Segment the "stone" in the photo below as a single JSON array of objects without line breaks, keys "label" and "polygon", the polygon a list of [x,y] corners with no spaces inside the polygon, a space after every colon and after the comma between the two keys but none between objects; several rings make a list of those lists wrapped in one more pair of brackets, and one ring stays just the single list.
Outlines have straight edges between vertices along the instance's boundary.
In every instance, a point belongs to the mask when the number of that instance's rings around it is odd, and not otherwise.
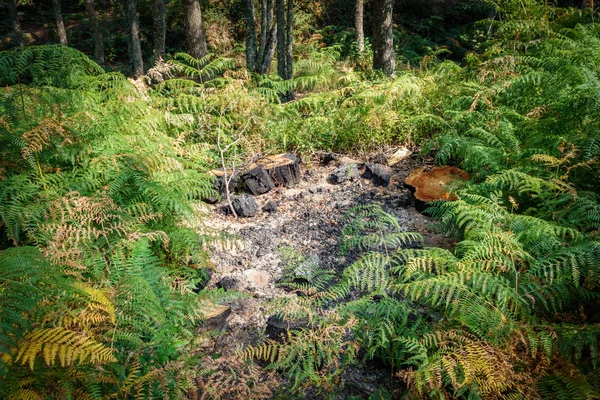
[{"label": "stone", "polygon": [[393,174],[393,170],[389,167],[385,165],[381,164],[373,163],[369,163],[365,165],[365,171],[362,176],[363,178],[371,180],[375,186],[382,186],[387,187]]},{"label": "stone", "polygon": [[266,204],[263,205],[262,210],[263,212],[274,213],[277,211],[278,207],[278,206],[273,200],[269,200]]},{"label": "stone", "polygon": [[358,168],[356,163],[352,163],[350,164],[346,164],[339,167],[331,174],[329,178],[329,182],[333,184],[340,184],[345,182],[349,180],[351,181],[357,178],[359,174]]},{"label": "stone", "polygon": [[[231,202],[234,209],[238,217],[252,217],[256,215],[258,211],[258,205],[255,199],[251,196],[246,194],[236,195],[232,196]],[[229,209],[228,204],[225,208]]]},{"label": "stone", "polygon": [[405,147],[402,147],[394,153],[388,160],[387,165],[388,163],[388,166],[392,167],[399,163],[412,154],[412,153],[409,149]]},{"label": "stone", "polygon": [[251,288],[263,288],[268,286],[270,279],[270,275],[266,272],[261,270],[255,269],[249,269],[244,271],[243,272],[243,276],[246,281],[247,285]]}]

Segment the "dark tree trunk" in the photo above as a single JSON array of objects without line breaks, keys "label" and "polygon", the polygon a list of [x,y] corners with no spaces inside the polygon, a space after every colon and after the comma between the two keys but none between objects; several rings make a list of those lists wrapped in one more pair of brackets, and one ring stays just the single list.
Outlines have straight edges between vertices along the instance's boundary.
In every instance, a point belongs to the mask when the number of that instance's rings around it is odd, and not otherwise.
[{"label": "dark tree trunk", "polygon": [[86,11],[92,30],[94,38],[95,52],[95,58],[98,64],[104,66],[104,52],[103,37],[100,28],[97,16],[94,5],[94,0],[85,0]]},{"label": "dark tree trunk", "polygon": [[[292,34],[293,0],[277,0],[276,4],[277,22],[277,48],[278,74],[282,79],[287,80],[292,79],[292,74],[293,70],[292,63]],[[284,102],[290,101],[294,99],[294,93],[292,88],[289,91],[281,96],[281,101]]]},{"label": "dark tree trunk", "polygon": [[392,20],[393,0],[374,0],[374,13],[373,18],[374,22],[373,33],[373,69],[379,69],[389,75],[393,74],[395,66],[393,47],[393,31]]},{"label": "dark tree trunk", "polygon": [[166,9],[165,0],[154,0],[154,13],[153,17],[154,21],[154,54],[157,61],[159,58],[164,60],[165,53],[166,31]]},{"label": "dark tree trunk", "polygon": [[360,53],[363,53],[365,49],[364,38],[364,29],[363,25],[364,15],[364,0],[356,0],[355,21],[355,26],[357,38],[358,49]]},{"label": "dark tree trunk", "polygon": [[125,0],[127,25],[128,27],[128,37],[129,53],[132,70],[132,75],[136,78],[144,74],[143,62],[140,39],[139,21],[136,8],[136,0]]},{"label": "dark tree trunk", "polygon": [[17,11],[17,0],[8,0],[8,8],[10,23],[13,31],[15,43],[19,46],[23,46],[23,34]]},{"label": "dark tree trunk", "polygon": [[293,76],[292,60],[293,30],[293,0],[287,0],[287,10],[286,33],[287,40],[286,47],[286,73],[287,79],[291,79]]},{"label": "dark tree trunk", "polygon": [[187,48],[190,55],[198,59],[206,56],[208,52],[207,47],[205,31],[203,25],[201,10],[198,0],[184,0],[186,24]]},{"label": "dark tree trunk", "polygon": [[274,0],[262,0],[261,5],[261,21],[258,48],[257,50],[255,17],[254,4],[254,0],[246,0],[246,22],[247,26],[246,37],[246,48],[247,68],[251,71],[262,74],[268,73],[275,50],[276,38],[276,27],[273,23],[273,10]]},{"label": "dark tree trunk", "polygon": [[62,15],[60,0],[52,0],[53,9],[55,17],[57,28],[57,32],[59,39],[60,44],[67,47],[68,43],[67,36]]},{"label": "dark tree trunk", "polygon": [[257,62],[256,32],[255,16],[254,7],[254,0],[246,0],[246,14],[245,18],[246,22],[246,63],[247,69],[251,71],[255,71]]}]

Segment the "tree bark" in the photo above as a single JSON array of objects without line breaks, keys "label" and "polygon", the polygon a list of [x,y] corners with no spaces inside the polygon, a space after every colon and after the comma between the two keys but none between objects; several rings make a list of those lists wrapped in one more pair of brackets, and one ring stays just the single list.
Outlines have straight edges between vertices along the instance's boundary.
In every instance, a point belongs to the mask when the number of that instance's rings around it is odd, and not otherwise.
[{"label": "tree bark", "polygon": [[103,37],[100,28],[96,12],[94,5],[94,0],[85,0],[86,11],[92,30],[94,38],[95,53],[95,57],[96,61],[99,65],[103,66],[105,61],[104,58],[104,52]]},{"label": "tree bark", "polygon": [[52,0],[53,9],[55,17],[57,28],[57,32],[59,39],[60,44],[67,47],[68,43],[67,36],[62,15],[60,0]]},{"label": "tree bark", "polygon": [[189,54],[195,58],[199,59],[207,55],[208,51],[207,47],[205,30],[204,30],[200,5],[198,0],[184,0],[186,24],[187,48]]},{"label": "tree bark", "polygon": [[[292,34],[293,0],[277,0],[276,4],[277,24],[277,47],[278,75],[285,80],[289,80],[293,78],[292,53]],[[283,103],[294,99],[294,93],[292,88],[288,92],[280,96]]]},{"label": "tree bark", "polygon": [[128,33],[128,40],[130,61],[132,69],[132,75],[136,78],[144,74],[144,69],[141,47],[139,21],[136,8],[136,0],[125,0],[126,14]]},{"label": "tree bark", "polygon": [[249,70],[261,74],[266,74],[269,70],[275,50],[277,29],[273,22],[273,10],[274,0],[261,0],[261,21],[258,45],[256,39],[256,30],[254,4],[254,0],[246,0],[246,23],[247,27],[246,36],[246,65]]},{"label": "tree bark", "polygon": [[246,0],[246,13],[245,17],[246,23],[246,65],[248,70],[252,71],[256,71],[257,59],[256,34],[255,14],[254,7],[254,0]]},{"label": "tree bark", "polygon": [[154,13],[153,17],[154,27],[154,51],[155,59],[164,59],[165,53],[166,31],[166,9],[165,0],[154,0]]},{"label": "tree bark", "polygon": [[17,8],[17,0],[8,0],[8,8],[10,23],[13,30],[15,43],[19,46],[23,46],[23,33],[20,22],[18,17]]},{"label": "tree bark", "polygon": [[355,26],[357,38],[358,49],[361,54],[365,51],[364,35],[364,27],[363,23],[364,19],[364,0],[356,0],[355,21]]},{"label": "tree bark", "polygon": [[393,31],[392,20],[393,0],[374,0],[374,14],[373,18],[374,22],[373,35],[373,68],[378,69],[389,75],[393,74],[395,66],[395,62],[393,48]]}]

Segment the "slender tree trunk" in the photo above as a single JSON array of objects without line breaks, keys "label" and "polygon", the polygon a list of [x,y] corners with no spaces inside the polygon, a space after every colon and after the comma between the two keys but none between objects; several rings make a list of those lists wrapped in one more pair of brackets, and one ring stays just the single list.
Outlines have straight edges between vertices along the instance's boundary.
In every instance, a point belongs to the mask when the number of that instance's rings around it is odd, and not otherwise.
[{"label": "slender tree trunk", "polygon": [[364,18],[364,0],[356,0],[355,21],[355,26],[357,38],[358,49],[360,53],[363,53],[365,49],[364,38],[364,28],[363,24]]},{"label": "slender tree trunk", "polygon": [[60,0],[52,0],[53,9],[55,17],[57,27],[57,31],[59,39],[60,44],[67,47],[68,43],[67,36],[62,15]]},{"label": "slender tree trunk", "polygon": [[[287,79],[291,79],[293,76],[292,60],[293,30],[293,0],[287,0],[287,10],[286,33],[287,40],[286,45],[286,73]],[[293,92],[292,97],[293,99]]]},{"label": "slender tree trunk", "polygon": [[144,70],[141,47],[139,21],[136,8],[136,0],[125,0],[126,14],[128,33],[129,54],[132,70],[132,75],[136,78],[144,74]]},{"label": "slender tree trunk", "polygon": [[[255,17],[254,4],[254,0],[246,0],[246,13],[245,17],[246,23],[246,66],[248,70],[252,71],[256,71],[257,61],[256,31]],[[261,29],[262,32],[262,26]]]},{"label": "slender tree trunk", "polygon": [[252,71],[260,74],[264,74],[268,73],[275,51],[277,29],[273,22],[273,12],[274,0],[261,0],[261,22],[258,46],[257,51],[255,17],[254,4],[253,0],[246,0],[246,23],[247,27],[246,36],[246,48],[247,68]]},{"label": "slender tree trunk", "polygon": [[[277,41],[277,30],[276,25],[272,25],[272,10],[271,13],[271,27],[267,35],[267,40],[265,46],[265,50],[261,53],[263,54],[261,64],[258,73],[264,74],[268,73],[275,53],[275,49]],[[274,2],[270,0],[271,4]]]},{"label": "slender tree trunk", "polygon": [[286,15],[285,8],[285,0],[276,0],[276,15],[277,37],[277,52],[278,74],[281,78],[285,79],[289,79],[286,75],[287,68],[286,67],[287,58],[285,54],[286,52],[286,42],[287,44],[286,35],[286,28],[285,19]]},{"label": "slender tree trunk", "polygon": [[205,31],[203,25],[201,10],[198,0],[184,0],[187,42],[188,53],[192,56],[198,59],[204,57],[208,52]]},{"label": "slender tree trunk", "polygon": [[390,75],[394,73],[395,63],[393,48],[393,31],[392,20],[393,0],[374,0],[374,13],[373,18],[374,22],[373,35],[373,68],[382,70],[386,74]]},{"label": "slender tree trunk", "polygon": [[[277,24],[277,48],[278,74],[282,79],[287,80],[292,79],[293,66],[292,65],[292,34],[293,0],[277,0],[276,4]],[[294,92],[291,88],[289,92],[281,96],[281,101],[284,102],[290,101],[294,99]]]},{"label": "slender tree trunk", "polygon": [[18,17],[17,8],[17,0],[8,0],[8,8],[10,23],[13,30],[14,37],[15,43],[19,46],[23,46],[23,33],[20,22]]},{"label": "slender tree trunk", "polygon": [[165,53],[166,31],[166,9],[165,0],[154,0],[154,13],[153,17],[154,21],[154,54],[156,59],[160,58],[164,60]]},{"label": "slender tree trunk", "polygon": [[94,0],[85,0],[86,11],[92,30],[94,38],[95,52],[95,58],[98,64],[102,66],[104,65],[104,48],[102,32],[101,32],[96,12],[94,5]]}]

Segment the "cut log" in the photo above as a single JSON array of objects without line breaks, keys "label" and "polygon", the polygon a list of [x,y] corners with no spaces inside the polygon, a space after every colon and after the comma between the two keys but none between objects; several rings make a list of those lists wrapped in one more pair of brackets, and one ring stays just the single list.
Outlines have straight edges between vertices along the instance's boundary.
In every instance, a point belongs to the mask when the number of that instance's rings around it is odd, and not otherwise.
[{"label": "cut log", "polygon": [[[214,185],[215,190],[219,193],[219,195],[223,200],[226,196],[225,187],[225,170],[221,169],[210,170],[210,174],[214,175],[216,178]],[[229,192],[232,193],[237,185],[239,179],[238,174],[228,169],[227,172],[227,177],[230,181],[228,187],[229,185]],[[202,200],[212,204],[216,203],[220,199],[217,197],[210,197]]]},{"label": "cut log", "polygon": [[296,156],[289,154],[281,154],[264,158],[257,162],[263,167],[271,177],[276,185],[281,185],[286,187],[290,187],[300,182],[301,176],[299,164],[299,160]]},{"label": "cut log", "polygon": [[376,163],[369,163],[365,165],[365,171],[362,176],[363,178],[371,180],[375,186],[380,186],[387,187],[393,174],[393,170],[388,166]]},{"label": "cut log", "polygon": [[414,171],[405,179],[405,183],[413,193],[415,200],[415,208],[419,211],[423,211],[427,207],[427,203],[437,200],[457,200],[456,196],[451,194],[448,190],[448,186],[457,181],[471,179],[470,174],[456,167],[448,166],[431,168],[429,171],[425,171],[427,167],[422,167]]},{"label": "cut log", "polygon": [[299,182],[301,177],[298,158],[291,154],[281,154],[273,156],[266,157],[251,165],[246,173],[241,177],[254,195],[266,193],[276,185],[281,185],[287,187],[293,186]]},{"label": "cut log", "polygon": [[265,193],[272,189],[274,186],[273,180],[261,164],[253,164],[253,166],[242,175],[242,179],[252,194],[257,195]]}]

